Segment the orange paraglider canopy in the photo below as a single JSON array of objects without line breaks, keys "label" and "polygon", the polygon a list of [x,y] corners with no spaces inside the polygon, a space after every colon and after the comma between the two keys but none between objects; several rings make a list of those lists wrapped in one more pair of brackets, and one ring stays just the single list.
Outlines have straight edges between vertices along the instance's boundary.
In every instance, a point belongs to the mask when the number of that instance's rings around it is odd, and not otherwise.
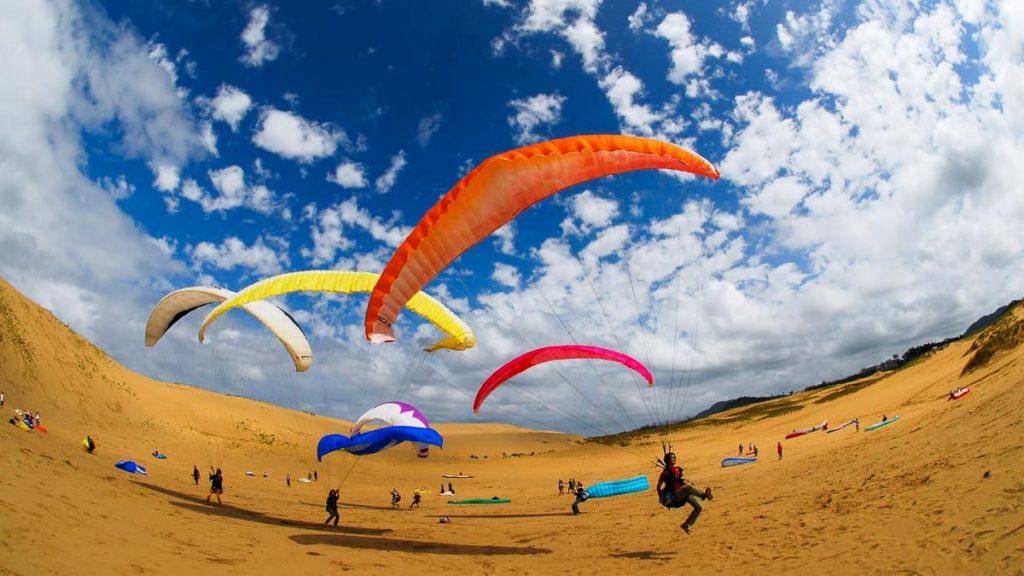
[{"label": "orange paraglider canopy", "polygon": [[508,151],[487,159],[463,178],[427,212],[392,256],[372,291],[365,318],[366,338],[375,343],[394,341],[392,326],[408,300],[460,255],[535,203],[568,187],[604,176],[644,169],[664,169],[681,171],[718,179],[719,171],[701,156],[673,144],[655,139],[618,135],[584,135],[544,142]]}]

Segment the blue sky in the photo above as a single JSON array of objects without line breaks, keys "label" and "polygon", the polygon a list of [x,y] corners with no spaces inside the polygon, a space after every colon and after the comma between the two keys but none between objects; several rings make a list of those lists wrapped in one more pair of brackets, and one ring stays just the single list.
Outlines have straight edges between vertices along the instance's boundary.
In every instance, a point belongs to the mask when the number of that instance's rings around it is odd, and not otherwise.
[{"label": "blue sky", "polygon": [[[723,398],[784,392],[848,374],[918,344],[959,334],[971,321],[1022,294],[1024,191],[1013,169],[1024,151],[1024,9],[1019,2],[604,2],[593,0],[284,3],[48,2],[14,0],[0,6],[0,204],[0,274],[124,364],[145,374],[350,419],[376,403],[400,398],[438,421],[471,421],[471,398],[490,371],[532,347],[576,342],[621,349],[646,363],[656,377],[655,391],[643,391],[624,369],[587,361],[539,367],[490,397],[480,418],[593,435],[688,416]],[[274,301],[291,312],[310,336],[315,366],[297,375],[286,353],[260,325],[238,311],[217,322],[204,346],[195,341],[199,312],[179,323],[153,350],[143,347],[143,328],[151,307],[168,291],[202,283],[236,289],[279,272],[326,268],[379,271],[421,215],[471,168],[491,155],[540,140],[587,133],[625,133],[669,140],[704,155],[723,172],[718,183],[654,172],[621,175],[577,186],[540,203],[467,253],[426,288],[473,326],[480,344],[467,352],[424,355],[418,347],[438,337],[433,326],[403,314],[394,345],[372,346],[362,336],[366,296],[290,296]]]}]

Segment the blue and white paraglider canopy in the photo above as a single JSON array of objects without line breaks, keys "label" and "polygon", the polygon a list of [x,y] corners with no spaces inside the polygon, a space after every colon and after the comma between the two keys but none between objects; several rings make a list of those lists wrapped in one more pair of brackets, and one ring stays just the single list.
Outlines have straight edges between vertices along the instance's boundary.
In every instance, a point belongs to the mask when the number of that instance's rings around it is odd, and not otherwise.
[{"label": "blue and white paraglider canopy", "polygon": [[114,466],[126,472],[135,474],[148,475],[148,473],[145,467],[131,460],[123,460],[114,464]]},{"label": "blue and white paraglider canopy", "polygon": [[339,434],[326,435],[318,441],[317,452],[318,461],[322,459],[326,454],[339,450],[344,450],[356,456],[372,454],[406,441],[430,444],[441,447],[443,443],[443,437],[434,429],[405,426],[390,426],[357,434],[350,437]]}]

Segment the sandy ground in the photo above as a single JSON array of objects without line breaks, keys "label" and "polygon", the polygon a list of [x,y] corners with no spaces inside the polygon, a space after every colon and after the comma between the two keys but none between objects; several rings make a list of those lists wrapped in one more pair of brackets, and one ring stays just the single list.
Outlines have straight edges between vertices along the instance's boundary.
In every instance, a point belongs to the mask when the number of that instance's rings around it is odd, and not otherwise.
[{"label": "sandy ground", "polygon": [[[347,423],[181,385],[161,383],[125,369],[0,280],[0,389],[6,393],[5,421],[15,407],[42,411],[47,434],[0,427],[0,574],[319,574],[354,573],[623,574],[654,570],[691,574],[1024,574],[1024,347],[999,352],[985,367],[961,378],[973,341],[957,342],[898,372],[837,388],[810,392],[728,412],[683,429],[614,446],[581,443],[576,437],[503,425],[439,424],[446,446],[424,461],[402,446],[372,458],[337,457],[319,465],[310,453],[321,434],[347,430]],[[557,495],[557,478],[577,477],[588,483],[646,474],[654,485],[662,441],[672,442],[689,477],[715,494],[689,537],[678,528],[685,512],[660,508],[653,491],[585,502],[579,517],[569,514],[570,497]],[[511,497],[507,505],[452,506],[437,492],[444,473],[475,476],[452,481],[459,498]],[[777,459],[774,446],[791,430],[813,426],[826,419],[835,425],[859,416],[862,431],[818,432],[784,442],[784,459]],[[224,506],[207,505],[206,467],[212,463],[225,470]],[[720,468],[721,458],[736,455],[739,442],[758,444],[762,456],[757,464]],[[323,527],[325,493],[341,485],[341,526]],[[133,458],[150,469],[147,477],[128,475],[111,466],[122,458]],[[900,421],[873,432],[862,429],[885,415],[901,415]],[[945,393],[958,385],[974,389],[966,398],[950,403]],[[414,487],[430,490],[419,509],[408,509]],[[391,509],[387,494],[395,486],[404,494],[401,509]],[[79,442],[88,433],[98,441],[97,454],[86,454]],[[320,480],[306,484],[296,479],[315,468]],[[204,469],[198,487],[191,478],[193,463]],[[149,455],[156,448],[169,455],[164,461]]]}]

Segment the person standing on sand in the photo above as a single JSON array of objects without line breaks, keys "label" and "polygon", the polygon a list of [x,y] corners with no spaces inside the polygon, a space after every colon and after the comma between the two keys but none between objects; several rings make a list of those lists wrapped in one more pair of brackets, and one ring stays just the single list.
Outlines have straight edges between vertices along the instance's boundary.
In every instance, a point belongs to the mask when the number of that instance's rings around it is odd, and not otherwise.
[{"label": "person standing on sand", "polygon": [[199,486],[198,485],[198,484],[200,477],[200,473],[197,466],[195,464],[192,475],[195,485]]},{"label": "person standing on sand", "polygon": [[781,460],[783,456],[783,448],[780,440],[778,443],[777,441],[777,447],[778,459]]},{"label": "person standing on sand", "polygon": [[754,445],[753,449],[753,453],[755,460],[758,456],[759,451],[756,445]]},{"label": "person standing on sand", "polygon": [[738,446],[738,456],[743,456],[744,452],[742,443],[741,442]]},{"label": "person standing on sand", "polygon": [[4,394],[1,390],[0,393],[0,408],[2,408],[4,406],[5,398]]},{"label": "person standing on sand", "polygon": [[290,473],[288,474],[286,474],[286,484],[290,489],[291,484]]},{"label": "person standing on sand", "polygon": [[855,419],[855,431],[858,432],[859,432],[859,418]]},{"label": "person standing on sand", "polygon": [[562,479],[558,479],[558,491],[559,495],[564,495],[565,484]]},{"label": "person standing on sand", "polygon": [[581,513],[578,506],[581,502],[585,502],[589,498],[589,494],[586,491],[583,484],[577,481],[575,494],[576,498],[571,507],[573,515]]},{"label": "person standing on sand", "polygon": [[674,452],[669,452],[664,455],[665,468],[659,478],[656,489],[661,503],[667,508],[678,508],[690,504],[693,509],[687,518],[680,526],[689,535],[690,530],[702,511],[702,506],[698,500],[714,500],[710,487],[705,488],[703,492],[683,477],[683,469],[676,465],[676,456]]},{"label": "person standing on sand", "polygon": [[211,496],[216,494],[218,502],[218,505],[222,505],[221,496],[223,493],[223,475],[221,469],[219,468],[208,476],[211,484],[210,491],[206,499],[209,504]]},{"label": "person standing on sand", "polygon": [[330,514],[323,524],[328,525],[333,518],[335,527],[337,526],[339,521],[338,502],[340,495],[339,490],[335,489],[330,489],[326,502],[326,511]]}]

